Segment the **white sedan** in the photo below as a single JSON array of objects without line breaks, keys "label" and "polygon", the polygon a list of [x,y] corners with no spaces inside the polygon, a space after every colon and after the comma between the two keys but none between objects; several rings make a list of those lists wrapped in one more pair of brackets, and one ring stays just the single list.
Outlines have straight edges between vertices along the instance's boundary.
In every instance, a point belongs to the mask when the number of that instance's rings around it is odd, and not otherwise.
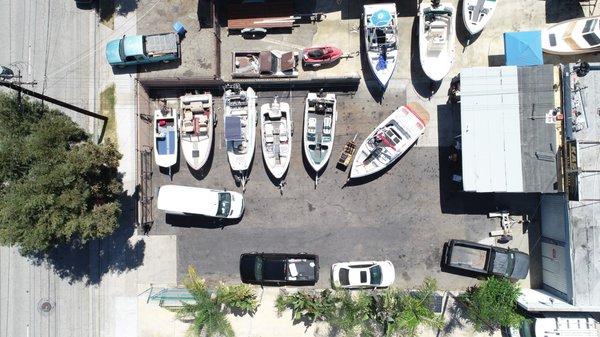
[{"label": "white sedan", "polygon": [[348,262],[336,263],[332,265],[332,282],[334,287],[347,288],[371,288],[388,287],[394,282],[395,276],[395,270],[393,264],[389,261],[360,261],[356,262]]}]

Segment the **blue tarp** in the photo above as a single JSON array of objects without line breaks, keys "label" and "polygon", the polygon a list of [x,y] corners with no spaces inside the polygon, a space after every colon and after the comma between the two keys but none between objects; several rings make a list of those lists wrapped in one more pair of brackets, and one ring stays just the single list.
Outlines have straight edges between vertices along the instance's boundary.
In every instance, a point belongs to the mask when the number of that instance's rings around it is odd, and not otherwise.
[{"label": "blue tarp", "polygon": [[527,31],[523,32],[510,32],[504,33],[505,56],[506,60],[506,65],[521,66],[541,65],[544,63],[543,58],[541,44],[541,31]]},{"label": "blue tarp", "polygon": [[240,117],[236,116],[227,116],[225,119],[225,137],[227,141],[240,141],[245,139],[242,134],[241,125],[241,121]]},{"label": "blue tarp", "polygon": [[392,15],[386,10],[382,9],[372,14],[372,15],[370,19],[371,24],[376,27],[381,27],[388,26],[391,20],[392,20]]}]

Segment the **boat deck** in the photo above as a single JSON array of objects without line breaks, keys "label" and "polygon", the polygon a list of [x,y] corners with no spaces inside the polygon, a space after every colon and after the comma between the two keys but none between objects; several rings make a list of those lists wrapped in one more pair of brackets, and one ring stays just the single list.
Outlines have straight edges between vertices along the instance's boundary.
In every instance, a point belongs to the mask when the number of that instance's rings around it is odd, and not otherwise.
[{"label": "boat deck", "polygon": [[[308,123],[306,139],[308,146],[310,155],[314,162],[318,164],[322,162],[326,157],[327,152],[331,151],[331,147],[333,138],[331,134],[327,135],[327,129],[331,130],[333,128],[334,118],[334,101],[323,99],[318,99],[311,101],[309,99],[306,115],[306,119],[305,123]],[[323,106],[318,107],[319,103]]]}]

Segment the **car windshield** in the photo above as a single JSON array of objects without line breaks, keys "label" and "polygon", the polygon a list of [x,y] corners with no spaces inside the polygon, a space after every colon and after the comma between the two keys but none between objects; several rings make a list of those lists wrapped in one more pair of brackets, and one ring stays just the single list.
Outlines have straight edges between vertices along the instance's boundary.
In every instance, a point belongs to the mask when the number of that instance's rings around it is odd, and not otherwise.
[{"label": "car windshield", "polygon": [[256,257],[255,264],[255,271],[254,269],[255,279],[258,281],[262,281],[263,277],[262,275],[263,263],[263,259],[260,257]]},{"label": "car windshield", "polygon": [[231,197],[230,193],[224,192],[220,192],[222,193],[218,193],[218,205],[217,216],[224,217],[228,216],[231,206]]},{"label": "car windshield", "polygon": [[589,44],[592,47],[599,45],[600,45],[600,39],[596,33],[594,32],[586,34],[584,34],[583,37]]},{"label": "car windshield", "polygon": [[122,38],[119,42],[119,55],[121,60],[125,60],[124,45],[124,38]]},{"label": "car windshield", "polygon": [[371,285],[372,284],[377,285],[381,283],[381,277],[382,275],[380,266],[374,266],[370,268]]}]

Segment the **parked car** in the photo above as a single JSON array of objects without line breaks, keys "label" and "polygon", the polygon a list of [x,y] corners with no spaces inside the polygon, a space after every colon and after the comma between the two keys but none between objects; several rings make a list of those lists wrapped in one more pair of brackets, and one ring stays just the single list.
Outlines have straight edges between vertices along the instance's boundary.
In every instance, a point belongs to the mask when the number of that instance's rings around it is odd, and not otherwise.
[{"label": "parked car", "polygon": [[244,200],[242,194],[237,192],[216,190],[184,186],[172,185],[165,185],[160,188],[158,193],[157,208],[170,214],[185,215],[199,215],[222,218],[240,218],[244,211]]},{"label": "parked car", "polygon": [[508,249],[500,247],[485,245],[474,242],[459,240],[452,240],[448,242],[446,254],[444,258],[444,265],[447,267],[464,270],[485,275],[493,275],[505,277],[512,279],[523,279],[527,276],[529,269],[529,255],[514,249]]},{"label": "parked car", "polygon": [[371,288],[388,287],[394,282],[395,276],[395,270],[393,264],[389,261],[359,261],[357,262],[345,262],[333,264],[331,269],[333,286],[343,288]]},{"label": "parked car", "polygon": [[318,281],[319,265],[317,255],[303,253],[297,254],[275,253],[247,253],[240,256],[240,273],[242,282],[245,283],[274,286],[297,285],[297,286],[308,285],[313,285]]},{"label": "parked car", "polygon": [[168,62],[180,59],[180,39],[178,34],[174,33],[166,33],[162,34],[125,36],[120,39],[113,40],[107,43],[106,48],[106,59],[111,66],[115,66],[122,67],[132,65],[138,65],[159,62]]}]

